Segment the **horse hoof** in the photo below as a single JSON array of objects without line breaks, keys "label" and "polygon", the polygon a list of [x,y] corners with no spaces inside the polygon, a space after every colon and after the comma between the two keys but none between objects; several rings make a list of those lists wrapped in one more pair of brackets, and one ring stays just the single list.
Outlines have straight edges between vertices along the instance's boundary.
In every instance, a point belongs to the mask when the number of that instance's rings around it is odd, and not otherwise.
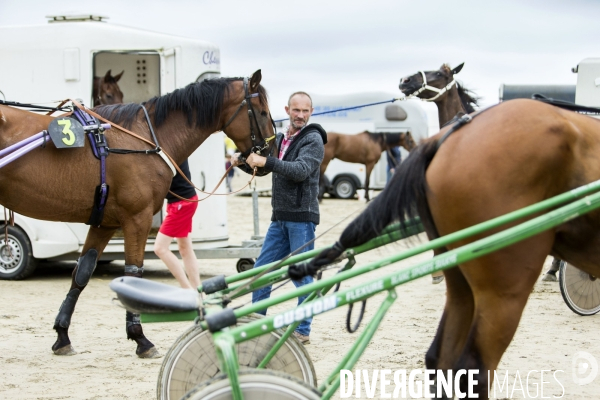
[{"label": "horse hoof", "polygon": [[141,358],[148,359],[159,358],[162,356],[161,355],[156,348],[157,347],[151,347],[151,348],[147,350],[140,353],[136,353],[140,359]]},{"label": "horse hoof", "polygon": [[547,282],[556,282],[558,281],[557,277],[553,274],[546,274],[542,277],[542,281]]},{"label": "horse hoof", "polygon": [[77,352],[76,352],[71,344],[69,344],[61,348],[54,350],[53,351],[55,355],[64,356],[71,356],[77,354]]},{"label": "horse hoof", "polygon": [[432,279],[432,284],[437,284],[441,283],[444,279],[444,276],[442,275],[440,276],[433,276]]}]

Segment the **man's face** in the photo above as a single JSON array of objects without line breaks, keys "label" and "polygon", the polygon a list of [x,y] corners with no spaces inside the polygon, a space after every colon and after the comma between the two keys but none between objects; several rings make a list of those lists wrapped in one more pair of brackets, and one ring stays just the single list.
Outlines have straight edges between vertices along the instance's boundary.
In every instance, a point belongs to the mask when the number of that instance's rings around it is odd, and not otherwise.
[{"label": "man's face", "polygon": [[307,124],[311,114],[312,114],[313,110],[310,98],[308,96],[301,94],[297,94],[291,98],[289,106],[285,107],[286,112],[290,117],[290,123],[292,127],[296,130],[300,130]]}]

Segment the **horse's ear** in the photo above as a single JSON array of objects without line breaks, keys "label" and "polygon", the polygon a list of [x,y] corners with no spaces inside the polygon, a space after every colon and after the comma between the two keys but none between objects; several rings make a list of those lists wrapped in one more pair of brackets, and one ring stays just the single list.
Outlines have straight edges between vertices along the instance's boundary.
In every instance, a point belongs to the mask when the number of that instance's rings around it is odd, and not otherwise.
[{"label": "horse's ear", "polygon": [[109,69],[105,75],[104,78],[105,81],[111,78],[111,70]]},{"label": "horse's ear", "polygon": [[124,69],[122,72],[117,75],[113,77],[116,83],[117,82],[118,82],[122,76],[124,72]]},{"label": "horse's ear", "polygon": [[250,80],[250,90],[253,92],[257,92],[259,87],[262,76],[261,71],[259,68],[256,72],[254,72]]},{"label": "horse's ear", "polygon": [[453,74],[458,74],[462,69],[464,65],[464,62],[460,64],[456,67],[451,70]]}]

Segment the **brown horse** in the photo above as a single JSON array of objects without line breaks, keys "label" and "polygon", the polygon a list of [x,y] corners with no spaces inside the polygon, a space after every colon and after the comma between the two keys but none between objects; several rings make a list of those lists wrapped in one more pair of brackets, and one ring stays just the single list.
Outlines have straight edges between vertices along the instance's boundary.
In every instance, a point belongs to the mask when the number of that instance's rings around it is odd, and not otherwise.
[{"label": "brown horse", "polygon": [[111,76],[111,70],[108,70],[104,77],[94,77],[92,96],[94,106],[116,104],[123,103],[123,94],[117,82],[121,79],[124,71],[115,76]]},{"label": "brown horse", "polygon": [[408,151],[412,150],[416,144],[410,132],[402,133],[373,133],[366,131],[357,134],[349,135],[332,132],[327,132],[327,142],[325,145],[324,157],[320,169],[320,197],[322,197],[325,191],[325,180],[324,175],[329,163],[335,158],[348,162],[364,164],[366,168],[365,189],[365,198],[369,202],[369,185],[370,175],[375,165],[380,159],[383,152],[393,147],[402,146]]},{"label": "brown horse", "polygon": [[[435,136],[420,143],[402,164],[384,191],[371,202],[366,210],[345,229],[339,240],[339,249],[327,250],[313,260],[312,265],[317,266],[334,260],[344,249],[359,245],[378,235],[385,226],[395,220],[405,221],[419,215],[431,240],[544,200],[600,178],[600,120],[532,100],[519,99],[508,101],[476,114],[472,121],[441,140],[452,127],[444,128]],[[434,340],[426,356],[426,368],[443,370],[476,369],[480,370],[476,392],[480,398],[488,398],[488,372],[496,369],[518,326],[523,310],[548,254],[557,256],[592,276],[600,276],[600,211],[594,211],[510,246],[444,271],[447,287],[445,308]],[[500,228],[447,246],[453,249],[500,230]],[[466,391],[465,382],[461,382],[461,391]]]},{"label": "brown horse", "polygon": [[401,78],[399,88],[406,96],[412,96],[420,98],[427,101],[434,101],[438,108],[439,126],[442,127],[460,113],[470,113],[474,112],[477,105],[478,98],[456,81],[454,76],[462,70],[464,63],[463,63],[452,69],[446,64],[441,65],[440,70],[419,72],[409,76]]},{"label": "brown horse", "polygon": [[[147,122],[140,104],[121,104],[98,107],[95,112],[119,124],[128,127],[144,138],[154,142],[148,126],[152,123],[158,144],[173,160],[175,165],[179,165],[214,132],[224,130],[245,156],[251,151],[269,152],[273,142],[267,139],[274,136],[274,127],[269,111],[265,89],[260,85],[261,74],[259,69],[250,79],[224,78],[194,83],[163,96],[154,98],[144,103],[150,118]],[[71,287],[60,309],[54,325],[58,337],[52,348],[57,355],[74,354],[67,331],[78,297],[87,284],[106,245],[119,227],[123,229],[125,252],[125,275],[142,277],[144,251],[153,216],[162,206],[173,176],[172,170],[163,159],[155,154],[110,154],[106,159],[106,182],[110,188],[101,223],[90,227],[81,255],[74,270]],[[69,222],[87,222],[92,211],[95,191],[100,179],[100,163],[89,148],[57,149],[50,142],[5,166],[0,172],[0,204],[18,213],[33,218]],[[52,118],[0,105],[0,150],[48,128]],[[136,353],[140,358],[157,356],[154,345],[144,336],[138,315],[126,313],[126,336],[137,343]],[[114,126],[106,132],[106,140],[111,149],[151,150],[151,146]]]},{"label": "brown horse", "polygon": [[[462,70],[464,63],[463,63],[452,69],[447,64],[443,64],[439,70],[431,71],[418,72],[407,77],[401,78],[399,88],[407,96],[414,96],[426,101],[432,101],[436,104],[438,111],[439,124],[440,128],[444,126],[454,118],[466,113],[470,114],[475,111],[478,99],[473,93],[462,86],[459,82],[455,80],[455,75]],[[443,279],[443,274],[439,272],[432,273],[433,283],[440,283]]]}]

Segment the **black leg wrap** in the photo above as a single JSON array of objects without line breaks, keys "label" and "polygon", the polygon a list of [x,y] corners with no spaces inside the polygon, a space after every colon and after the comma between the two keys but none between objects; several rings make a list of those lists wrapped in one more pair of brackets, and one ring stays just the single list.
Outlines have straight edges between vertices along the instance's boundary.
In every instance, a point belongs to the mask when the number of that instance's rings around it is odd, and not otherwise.
[{"label": "black leg wrap", "polygon": [[135,265],[125,265],[124,272],[125,272],[125,276],[132,276],[140,278],[142,278],[144,270],[143,267],[138,267]]},{"label": "black leg wrap", "polygon": [[67,329],[70,325],[71,318],[76,304],[81,291],[75,288],[70,290],[60,307],[59,312],[55,320],[54,330],[59,327]]},{"label": "black leg wrap", "polygon": [[129,331],[129,327],[130,327],[134,325],[141,325],[140,316],[140,314],[135,314],[128,311],[126,313],[126,329],[128,333]]},{"label": "black leg wrap", "polygon": [[85,254],[78,259],[77,266],[77,270],[75,276],[75,283],[81,287],[85,287],[88,283],[96,267],[97,260],[98,254],[97,250],[93,249],[89,249]]}]

